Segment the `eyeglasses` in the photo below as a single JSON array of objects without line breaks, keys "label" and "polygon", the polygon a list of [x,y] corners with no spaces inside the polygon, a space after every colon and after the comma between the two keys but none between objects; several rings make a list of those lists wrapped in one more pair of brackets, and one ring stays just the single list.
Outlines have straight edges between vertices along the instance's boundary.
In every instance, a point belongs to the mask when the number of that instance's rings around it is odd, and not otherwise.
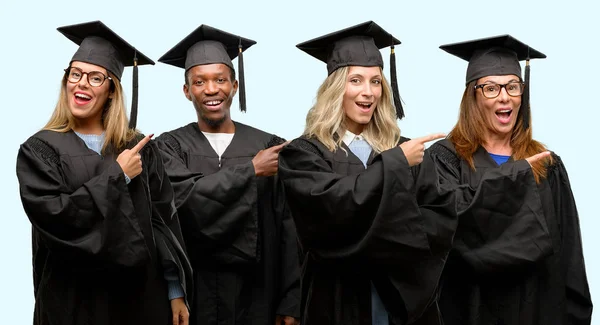
[{"label": "eyeglasses", "polygon": [[520,82],[512,82],[505,84],[498,84],[488,83],[474,86],[475,90],[482,88],[482,94],[487,98],[492,99],[497,97],[500,93],[502,88],[505,88],[508,95],[514,97],[522,95],[525,85],[524,83]]},{"label": "eyeglasses", "polygon": [[112,80],[112,78],[99,71],[83,72],[80,68],[74,67],[70,67],[65,70],[65,77],[67,81],[73,83],[77,83],[80,81],[84,74],[87,74],[87,83],[94,87],[99,87],[103,84],[106,79]]}]

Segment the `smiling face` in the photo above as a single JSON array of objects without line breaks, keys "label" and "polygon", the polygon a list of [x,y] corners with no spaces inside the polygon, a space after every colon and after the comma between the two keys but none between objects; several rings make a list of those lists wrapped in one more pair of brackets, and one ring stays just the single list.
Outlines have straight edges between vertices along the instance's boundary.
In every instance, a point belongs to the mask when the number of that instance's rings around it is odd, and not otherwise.
[{"label": "smiling face", "polygon": [[98,71],[108,76],[107,70],[103,67],[78,61],[73,61],[70,66],[81,70],[71,69],[71,73],[79,74],[83,71],[83,75],[80,75],[81,79],[77,82],[66,81],[66,88],[68,100],[68,106],[74,118],[80,121],[101,121],[103,110],[106,105],[108,99],[113,95],[110,89],[111,85],[111,80],[104,80],[101,86],[95,87],[91,86],[88,81],[88,74],[94,71]]},{"label": "smiling face", "polygon": [[199,118],[199,122],[207,124],[211,127],[215,127],[230,119],[230,107],[238,87],[238,82],[233,79],[233,74],[230,68],[224,64],[209,64],[205,65],[198,65],[189,69],[187,73],[187,82],[184,86],[184,91],[185,95],[193,104]]},{"label": "smiling face", "polygon": [[[510,136],[513,129],[516,124],[517,118],[521,104],[522,96],[510,96],[504,86],[497,97],[493,98],[487,98],[482,94],[483,88],[478,88],[476,92],[476,100],[478,105],[482,111],[489,134],[502,137]],[[476,84],[478,85],[489,84],[498,84],[502,85],[512,82],[520,82],[519,76],[514,75],[507,75],[503,76],[487,76],[479,79]]]},{"label": "smiling face", "polygon": [[344,112],[346,116],[345,125],[348,130],[355,134],[360,134],[364,128],[370,121],[382,95],[382,80],[381,69],[377,66],[373,67],[351,66],[348,70],[348,74],[346,80],[346,86],[342,104]]}]

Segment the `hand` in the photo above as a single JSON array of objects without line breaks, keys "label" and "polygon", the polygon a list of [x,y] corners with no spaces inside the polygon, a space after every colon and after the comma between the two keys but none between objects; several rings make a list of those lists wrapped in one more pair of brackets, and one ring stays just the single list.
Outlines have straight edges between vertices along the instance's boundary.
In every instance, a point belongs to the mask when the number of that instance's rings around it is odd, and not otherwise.
[{"label": "hand", "polygon": [[446,135],[442,133],[437,133],[435,134],[431,134],[427,136],[422,137],[413,139],[403,143],[400,146],[408,162],[411,167],[421,163],[423,160],[425,147],[424,144],[431,141],[445,137]]},{"label": "hand", "polygon": [[545,158],[550,157],[551,153],[548,151],[544,151],[546,152],[539,153],[528,158],[526,158],[526,159],[530,165],[534,165],[532,164],[534,163]]},{"label": "hand", "polygon": [[178,298],[170,300],[171,304],[172,316],[173,325],[189,325],[189,312],[186,305],[183,296],[182,298]]},{"label": "hand", "polygon": [[252,160],[254,167],[256,176],[271,176],[276,174],[278,169],[278,157],[279,153],[290,141],[285,142],[285,143],[271,147],[266,149],[260,150],[257,154]]},{"label": "hand", "polygon": [[275,325],[283,325],[281,324],[290,325],[299,325],[299,320],[295,319],[295,318],[290,316],[276,315],[276,321]]},{"label": "hand", "polygon": [[116,160],[119,164],[124,173],[131,179],[139,175],[142,171],[142,163],[141,156],[139,153],[144,146],[148,143],[153,136],[153,134],[150,134],[139,141],[137,145],[131,149],[126,149],[118,156]]}]

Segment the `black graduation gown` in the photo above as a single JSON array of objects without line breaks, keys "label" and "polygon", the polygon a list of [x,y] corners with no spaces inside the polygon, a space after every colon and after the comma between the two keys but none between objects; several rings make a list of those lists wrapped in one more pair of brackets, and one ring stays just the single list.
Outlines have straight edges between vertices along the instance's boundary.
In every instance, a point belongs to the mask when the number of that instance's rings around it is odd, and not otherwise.
[{"label": "black graduation gown", "polygon": [[183,234],[195,272],[195,301],[192,308],[190,324],[273,324],[275,314],[298,317],[299,295],[299,261],[295,228],[276,177],[256,177],[251,159],[261,150],[284,141],[280,138],[243,124],[235,122],[235,133],[231,143],[221,157],[221,161],[195,122],[162,135],[156,139],[162,152],[166,169],[175,191],[175,202],[181,218]]},{"label": "black graduation gown", "polygon": [[[154,143],[148,143],[142,151],[143,171],[127,185],[122,170],[116,161],[116,155],[99,155],[93,151],[72,131],[61,133],[50,131],[40,131],[21,145],[17,160],[17,173],[24,210],[32,224],[35,306],[34,325],[59,325],[171,324],[171,312],[162,265],[177,266],[184,291],[191,286],[191,268],[186,259],[178,219],[173,206],[173,193],[163,168],[158,149]],[[136,140],[127,147],[135,145]]]},{"label": "black graduation gown", "polygon": [[[553,155],[554,163],[548,167],[548,175],[538,186],[531,177],[521,183],[519,187],[506,188],[507,196],[486,196],[484,201],[474,203],[472,208],[461,216],[452,251],[443,274],[440,305],[445,324],[477,325],[482,324],[538,325],[557,324],[590,324],[592,305],[584,265],[578,216],[565,167],[558,156]],[[448,182],[471,185],[477,184],[485,173],[501,169],[482,146],[474,153],[475,171],[456,156],[453,145],[447,139],[433,145],[429,150],[431,155],[436,157],[438,164],[448,171],[446,175]],[[498,209],[514,210],[512,214],[499,214]]]},{"label": "black graduation gown", "polygon": [[305,324],[371,324],[371,308],[370,281],[374,284],[388,312],[392,324],[442,324],[437,304],[438,284],[456,230],[458,215],[472,208],[472,202],[479,202],[489,195],[503,195],[507,185],[518,187],[520,180],[532,177],[528,163],[508,165],[496,172],[487,173],[477,186],[459,186],[446,180],[443,170],[428,157],[419,165],[410,169],[401,148],[394,148],[370,157],[366,171],[360,160],[342,143],[343,149],[332,153],[319,140],[300,138],[295,140],[281,152],[279,173],[284,183],[287,197],[297,228],[304,256],[302,280],[302,317]]},{"label": "black graduation gown", "polygon": [[[395,148],[370,157],[367,170],[358,158],[342,143],[343,148],[331,153],[320,141],[314,139],[298,138],[284,148],[280,154],[279,174],[284,184],[286,195],[297,229],[303,256],[302,285],[302,319],[304,324],[371,324],[371,282],[374,284],[394,324],[404,324],[409,320],[414,320],[423,314],[425,309],[430,308],[435,320],[437,312],[434,302],[435,290],[446,253],[431,249],[424,222],[411,190],[414,180],[401,148]],[[444,220],[440,226],[440,234],[447,230],[451,235],[454,221]]]}]

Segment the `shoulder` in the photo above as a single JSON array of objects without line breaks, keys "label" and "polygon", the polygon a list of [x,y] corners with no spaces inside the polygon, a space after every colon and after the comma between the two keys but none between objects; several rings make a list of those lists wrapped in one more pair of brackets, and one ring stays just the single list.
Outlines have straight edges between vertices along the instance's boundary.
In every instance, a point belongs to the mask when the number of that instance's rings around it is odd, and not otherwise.
[{"label": "shoulder", "polygon": [[47,130],[41,130],[28,138],[24,143],[22,143],[19,150],[20,154],[31,155],[37,156],[48,163],[59,164],[60,162],[59,151],[58,147],[62,139],[68,138],[67,133],[58,132]]},{"label": "shoulder", "polygon": [[161,141],[166,139],[175,138],[177,139],[189,137],[192,133],[196,123],[195,122],[191,122],[191,123],[173,130],[167,131],[163,133],[158,137],[156,139],[157,141]]},{"label": "shoulder", "polygon": [[428,155],[432,157],[436,161],[441,162],[454,167],[458,170],[460,170],[461,160],[457,153],[453,144],[447,139],[443,139],[438,141],[433,144],[426,150]]},{"label": "shoulder", "polygon": [[186,141],[193,141],[194,136],[194,132],[195,122],[193,122],[181,127],[170,131],[165,132],[155,139],[158,146],[163,148],[166,146],[174,150],[181,155],[182,151],[182,144],[185,145]]},{"label": "shoulder", "polygon": [[263,142],[266,144],[274,137],[280,138],[272,134],[251,126],[238,122],[234,122],[236,129],[236,133],[242,134],[245,136],[252,137],[252,139],[256,141]]},{"label": "shoulder", "polygon": [[49,145],[56,146],[60,145],[64,141],[68,139],[73,136],[74,136],[74,132],[59,132],[48,130],[40,130],[28,138],[23,144],[40,141],[44,142]]},{"label": "shoulder", "polygon": [[285,142],[287,140],[275,134],[272,134],[254,127],[238,122],[234,122],[236,127],[236,132],[237,134],[258,144],[264,149],[279,145]]},{"label": "shoulder", "polygon": [[301,136],[291,141],[289,145],[282,150],[286,150],[288,146],[291,149],[297,149],[305,151],[316,154],[322,156],[324,155],[324,151],[328,151],[326,147],[318,140],[314,138],[309,138],[305,136]]},{"label": "shoulder", "polygon": [[554,173],[566,173],[566,168],[561,157],[556,153],[550,150],[551,154],[551,159],[546,161],[547,174],[550,175]]}]

